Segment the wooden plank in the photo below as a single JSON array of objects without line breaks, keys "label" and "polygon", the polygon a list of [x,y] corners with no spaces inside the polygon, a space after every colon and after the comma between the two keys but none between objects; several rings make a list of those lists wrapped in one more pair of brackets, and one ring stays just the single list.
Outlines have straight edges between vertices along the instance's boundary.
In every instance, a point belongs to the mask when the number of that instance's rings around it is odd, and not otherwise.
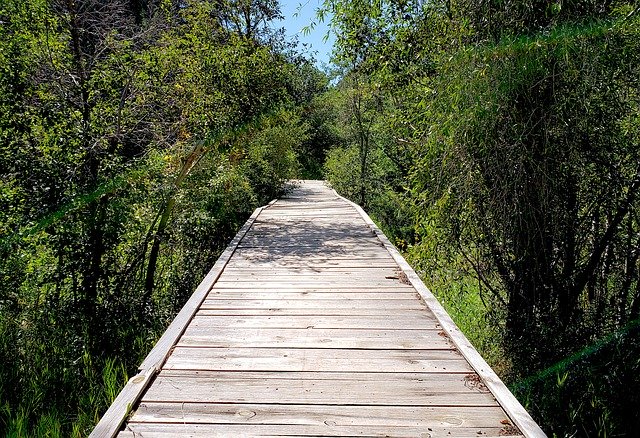
[{"label": "wooden plank", "polygon": [[[291,198],[285,197],[280,199],[282,202],[274,204],[270,210],[274,212],[301,211],[313,211],[317,213],[322,213],[326,211],[341,210],[351,213],[357,213],[349,204],[346,204],[339,199],[321,198],[317,197],[306,199],[298,197],[296,198]],[[342,216],[338,216],[339,219]]]},{"label": "wooden plank", "polygon": [[368,225],[375,233],[404,272],[411,283],[421,295],[440,323],[444,330],[490,390],[508,414],[514,423],[527,438],[546,438],[545,433],[490,367],[455,324],[448,314],[415,272],[402,256],[364,211],[361,207],[343,198],[354,206]]},{"label": "wooden plank", "polygon": [[265,276],[254,275],[245,277],[232,275],[222,276],[217,283],[221,288],[229,284],[240,285],[247,284],[276,285],[280,286],[285,284],[289,287],[299,285],[331,285],[348,289],[356,287],[361,288],[372,287],[385,287],[402,286],[405,284],[396,277],[392,277],[388,278],[384,276],[365,278],[365,276],[352,276],[350,277],[301,275],[297,277],[282,273],[281,275]]},{"label": "wooden plank", "polygon": [[296,205],[280,206],[274,205],[265,215],[263,219],[273,217],[286,216],[286,219],[291,220],[289,217],[303,216],[308,217],[319,217],[336,216],[342,219],[349,217],[355,219],[353,223],[357,223],[360,219],[353,208],[345,204],[328,203],[325,201],[320,201],[315,203],[307,203],[303,205]]},{"label": "wooden plank", "polygon": [[[302,213],[296,214],[292,213],[286,214],[275,214],[263,217],[264,220],[269,220],[275,223],[286,223],[294,221],[299,225],[305,221],[313,221],[316,225],[336,223],[344,225],[354,225],[360,219],[355,212],[337,212],[316,212],[315,214],[307,213],[309,214]],[[336,218],[339,214],[339,219]]]},{"label": "wooden plank", "polygon": [[288,246],[276,248],[265,246],[264,248],[256,247],[244,247],[238,249],[238,254],[241,258],[262,257],[267,256],[273,258],[277,258],[287,256],[298,256],[302,255],[307,256],[313,256],[320,259],[327,258],[337,258],[340,260],[367,260],[372,258],[377,259],[389,259],[388,251],[384,248],[376,245],[366,248],[359,247],[358,245],[325,245],[320,247]]},{"label": "wooden plank", "polygon": [[[326,204],[334,204],[340,206],[348,205],[338,197],[331,195],[327,196],[323,194],[321,196],[315,195],[311,195],[297,196],[293,194],[289,194],[280,198],[274,203],[272,208],[288,208],[289,205],[300,206],[309,206],[310,208],[319,203],[322,207]],[[331,193],[328,191],[324,193]],[[323,188],[322,190],[327,190]]]},{"label": "wooden plank", "polygon": [[284,292],[278,289],[262,289],[259,291],[248,289],[214,289],[210,291],[204,303],[208,303],[219,300],[255,300],[272,301],[301,299],[310,300],[360,300],[372,302],[376,306],[376,302],[397,299],[402,300],[417,299],[415,291],[406,291],[402,290],[395,292],[391,292],[387,289],[375,289],[365,292],[359,289],[355,292],[336,292],[330,290],[308,291],[290,291]]},{"label": "wooden plank", "polygon": [[262,268],[271,269],[277,269],[281,268],[290,269],[300,269],[305,268],[310,269],[333,268],[358,268],[369,267],[394,268],[397,266],[393,260],[388,258],[363,260],[351,259],[341,259],[315,258],[312,260],[307,260],[298,258],[284,257],[280,257],[276,259],[264,259],[260,260],[236,259],[233,260],[233,268],[239,268],[248,267],[262,269]]},{"label": "wooden plank", "polygon": [[292,274],[275,270],[270,273],[254,273],[242,274],[226,273],[219,278],[219,282],[255,282],[259,281],[268,282],[298,282],[302,283],[317,282],[327,282],[336,283],[341,281],[346,285],[357,283],[367,285],[373,282],[383,282],[387,283],[391,286],[400,284],[401,285],[405,284],[397,275],[381,273],[368,275],[367,273],[361,274],[354,272],[336,273],[338,274],[324,273],[321,275],[309,273]]},{"label": "wooden plank", "polygon": [[377,257],[370,260],[337,256],[334,260],[324,255],[311,255],[305,258],[296,258],[296,256],[285,255],[281,257],[259,258],[248,258],[242,257],[234,258],[229,269],[230,274],[237,274],[245,270],[256,274],[267,273],[300,274],[304,275],[315,274],[321,274],[336,275],[349,272],[364,274],[368,272],[373,273],[377,271],[386,275],[393,275],[399,271],[398,267],[392,259],[385,257]]},{"label": "wooden plank", "polygon": [[459,387],[458,383],[464,385],[467,389],[459,391],[464,393],[468,390],[489,393],[487,389],[477,378],[477,374],[473,373],[466,374],[462,373],[449,374],[443,373],[438,374],[430,373],[392,372],[387,373],[371,372],[334,372],[312,371],[297,372],[249,371],[217,371],[195,370],[162,370],[157,376],[172,377],[199,378],[225,380],[236,380],[241,379],[249,381],[257,380],[261,381],[272,380],[281,381],[281,385],[286,385],[288,380],[310,380],[319,381],[324,380],[331,381],[335,385],[339,385],[341,381],[358,381],[369,384],[381,381],[391,382],[396,381],[426,381],[425,386],[431,382],[435,385],[439,382],[447,381],[456,382],[455,386]]},{"label": "wooden plank", "polygon": [[345,272],[364,273],[376,275],[380,273],[391,276],[396,275],[399,269],[397,266],[377,267],[371,267],[365,264],[353,267],[347,266],[338,266],[316,267],[311,266],[293,267],[287,267],[285,266],[276,268],[265,266],[258,266],[253,268],[245,267],[237,267],[233,265],[233,261],[231,261],[224,271],[225,274],[229,273],[234,274],[252,273],[257,274],[275,272],[279,272],[291,274],[313,274],[317,275],[322,274],[340,274]]},{"label": "wooden plank", "polygon": [[364,242],[370,244],[376,244],[376,236],[371,233],[367,227],[363,225],[364,231],[359,231],[338,226],[330,229],[320,228],[314,228],[311,221],[304,229],[293,225],[288,225],[280,223],[269,228],[264,227],[257,229],[252,229],[245,240],[254,240],[282,238],[284,240],[303,239],[317,243],[328,242],[332,243],[345,240],[353,243]]},{"label": "wooden plank", "polygon": [[249,273],[243,274],[225,273],[219,278],[219,282],[253,282],[257,281],[266,282],[289,282],[293,283],[326,282],[336,283],[341,282],[347,285],[355,283],[371,284],[373,282],[380,282],[389,283],[389,285],[404,284],[397,275],[380,272],[376,274],[364,273],[360,273],[351,271],[340,273],[324,273],[321,275],[309,273],[292,274],[284,272],[275,271],[270,273]]},{"label": "wooden plank", "polygon": [[417,379],[386,379],[381,374],[379,380],[342,379],[336,380],[307,378],[301,379],[271,379],[248,378],[241,372],[234,378],[171,376],[159,375],[153,385],[145,393],[142,402],[187,403],[242,403],[328,405],[384,406],[393,405],[398,406],[427,407],[431,406],[484,407],[497,406],[493,397],[488,391],[480,391],[465,386],[463,377],[455,379],[450,375],[422,375]]},{"label": "wooden plank", "polygon": [[[355,211],[348,203],[340,202],[340,198],[329,198],[325,197],[319,198],[317,197],[311,202],[302,203],[296,200],[293,202],[287,202],[290,197],[286,196],[276,201],[268,211],[296,210],[305,208],[306,207],[310,207],[310,209],[315,211],[320,210],[324,210],[328,204],[334,204],[333,208]],[[314,209],[313,206],[316,203],[321,203],[319,207]]]},{"label": "wooden plank", "polygon": [[320,234],[326,231],[328,238],[335,234],[342,234],[354,237],[376,237],[366,226],[362,227],[362,220],[359,218],[354,221],[353,219],[345,220],[341,220],[337,218],[332,222],[335,226],[332,227],[327,224],[327,218],[320,221],[314,221],[312,217],[306,217],[287,220],[286,218],[281,218],[265,220],[261,219],[251,231],[253,233],[267,233],[275,231],[279,233],[290,230],[297,233],[310,234]]},{"label": "wooden plank", "polygon": [[[308,203],[305,205],[301,205],[300,203],[296,202],[285,205],[286,202],[276,202],[267,210],[267,214],[271,214],[272,212],[289,211],[296,211],[305,209],[305,207],[313,213],[317,213],[319,211],[342,210],[352,211],[352,212],[356,213],[355,209],[347,203],[339,203],[340,199],[335,199],[316,200],[324,203],[317,208],[313,208],[314,203]],[[327,207],[326,203],[333,203],[334,205],[330,207]]]},{"label": "wooden plank", "polygon": [[254,237],[250,235],[240,243],[245,246],[248,241],[252,241],[259,246],[270,246],[275,245],[282,246],[286,245],[297,246],[317,246],[325,248],[338,247],[369,249],[384,249],[379,240],[371,236],[357,238],[345,233],[337,233],[333,235],[321,236],[325,233],[322,229],[312,233],[307,232],[302,233],[289,229],[286,236],[275,236],[262,234]]},{"label": "wooden plank", "polygon": [[479,428],[502,428],[506,417],[503,410],[496,406],[468,407],[464,409],[453,409],[449,407],[377,406],[351,406],[347,409],[341,406],[305,405],[289,405],[275,406],[268,404],[236,404],[232,405],[216,403],[172,403],[142,402],[131,421],[136,422],[176,423],[181,422],[191,423],[232,424],[241,421],[252,424],[303,424],[320,426],[329,423],[339,426],[377,426],[439,428],[454,427]]},{"label": "wooden plank", "polygon": [[322,280],[314,280],[312,276],[302,277],[298,280],[291,278],[287,275],[260,278],[260,276],[255,276],[243,280],[239,278],[229,276],[220,278],[217,283],[220,288],[236,289],[240,288],[245,289],[255,288],[259,290],[269,290],[280,289],[283,291],[289,291],[292,289],[306,288],[313,289],[336,289],[340,288],[345,291],[358,288],[360,292],[364,292],[368,289],[373,290],[387,289],[388,290],[403,290],[403,288],[386,289],[395,286],[403,286],[402,282],[396,279],[378,278],[365,279],[363,278],[351,277],[344,279],[337,277],[327,277],[321,276]]},{"label": "wooden plank", "polygon": [[270,211],[263,216],[263,220],[271,220],[277,223],[280,221],[286,221],[307,220],[311,219],[316,223],[335,221],[339,223],[355,225],[360,218],[357,213],[353,209],[329,208],[323,211],[321,210],[297,210],[292,209],[288,211]]},{"label": "wooden plank", "polygon": [[413,330],[436,329],[440,327],[434,318],[425,311],[423,315],[414,315],[409,317],[393,315],[387,317],[373,316],[360,316],[356,318],[345,316],[256,316],[249,317],[223,316],[211,317],[196,315],[193,319],[191,324],[195,326],[208,327],[253,328],[310,329],[409,329]]},{"label": "wooden plank", "polygon": [[437,429],[430,431],[426,428],[414,427],[354,426],[339,426],[329,423],[321,426],[315,425],[266,425],[244,424],[204,424],[182,423],[177,424],[139,423],[130,423],[125,430],[118,436],[123,438],[144,437],[164,438],[187,437],[210,437],[214,438],[225,437],[314,437],[393,437],[397,438],[436,437],[476,438],[504,438],[501,428],[488,428],[479,435],[477,428],[464,428],[456,427]]},{"label": "wooden plank", "polygon": [[246,299],[207,299],[201,304],[198,316],[233,315],[287,315],[294,316],[313,315],[338,316],[342,315],[381,316],[396,314],[403,317],[414,316],[420,317],[426,309],[425,304],[410,295],[410,299],[404,299],[376,300],[372,301],[361,299],[355,300],[351,299],[333,300],[322,299],[316,295],[316,299],[311,299],[304,296],[300,299],[291,300],[279,299],[256,300]]},{"label": "wooden plank", "polygon": [[357,287],[358,288],[386,287],[402,284],[397,280],[391,279],[373,280],[366,282],[358,282],[354,281],[350,283],[339,279],[329,280],[324,279],[289,282],[276,279],[268,280],[248,279],[245,281],[229,281],[221,279],[216,283],[219,288],[252,288],[258,290],[262,290],[266,285],[270,288],[288,289],[311,288],[317,289],[324,288],[329,288],[333,289],[338,288],[349,289]]},{"label": "wooden plank", "polygon": [[357,285],[341,286],[319,287],[300,285],[292,285],[286,288],[282,288],[279,284],[272,284],[266,283],[258,288],[251,288],[241,285],[237,285],[237,287],[224,287],[217,284],[211,289],[210,294],[216,293],[218,291],[231,292],[249,292],[253,291],[258,292],[283,292],[288,293],[292,292],[313,293],[405,293],[417,293],[414,288],[402,284],[398,284],[386,286],[363,286]]},{"label": "wooden plank", "polygon": [[[289,316],[293,317],[304,316],[316,316],[320,317],[331,316],[357,317],[362,316],[373,316],[384,317],[392,312],[390,309],[371,308],[367,309],[341,308],[330,308],[326,309],[320,308],[316,309],[306,308],[279,308],[275,306],[271,308],[254,309],[250,308],[224,309],[201,309],[198,316],[206,316],[210,317],[221,316],[236,316],[240,317],[255,316]],[[397,309],[394,314],[399,315],[418,316],[423,312],[417,309],[411,310],[401,309]]]},{"label": "wooden plank", "polygon": [[164,365],[164,369],[177,369],[223,371],[320,371],[343,372],[347,371],[358,372],[395,372],[452,373],[468,373],[473,370],[456,350],[366,350],[338,349],[324,350],[320,349],[252,348],[202,348],[176,346]]},{"label": "wooden plank", "polygon": [[377,300],[371,303],[369,300],[355,299],[332,300],[326,299],[304,299],[276,300],[255,300],[218,299],[212,300],[206,299],[202,304],[200,310],[229,309],[255,309],[253,310],[277,308],[284,309],[297,309],[304,308],[317,310],[322,309],[380,309],[385,310],[389,309],[426,310],[426,306],[416,299],[405,299]]},{"label": "wooden plank", "polygon": [[261,219],[261,223],[267,223],[270,225],[281,225],[286,224],[296,228],[303,229],[302,227],[308,222],[312,222],[311,226],[316,228],[325,227],[329,223],[337,224],[342,227],[350,227],[357,228],[361,221],[361,219],[356,211],[353,210],[345,212],[341,212],[344,214],[325,214],[317,210],[315,215],[295,215],[289,216],[282,214],[277,214],[269,216],[265,214]]},{"label": "wooden plank", "polygon": [[340,198],[335,196],[330,193],[327,193],[325,189],[319,188],[313,191],[309,191],[302,187],[295,188],[295,190],[285,194],[277,199],[276,203],[274,203],[273,208],[287,208],[288,205],[312,205],[317,202],[328,203],[334,202],[340,205],[345,205]]},{"label": "wooden plank", "polygon": [[234,260],[234,267],[262,266],[295,268],[302,267],[396,267],[395,262],[391,259],[379,256],[371,257],[366,257],[352,256],[340,254],[325,254],[309,252],[308,251],[297,254],[283,254],[267,255],[266,253],[247,256],[242,255]]},{"label": "wooden plank", "polygon": [[359,250],[378,250],[382,256],[387,256],[379,248],[375,241],[368,239],[352,240],[340,238],[322,241],[312,238],[301,237],[289,238],[282,238],[270,236],[244,240],[239,247],[243,249],[250,248],[308,248],[321,251],[328,250],[332,251],[339,250],[352,250],[357,248]]},{"label": "wooden plank", "polygon": [[346,253],[346,250],[358,251],[359,254],[368,253],[373,251],[377,251],[387,257],[387,255],[380,243],[372,238],[350,239],[338,238],[331,240],[326,239],[321,241],[316,239],[312,236],[291,236],[287,239],[280,239],[276,237],[264,237],[260,239],[251,239],[241,242],[240,248],[249,248],[279,248],[283,247],[298,248],[304,248],[309,247],[324,250],[330,250],[333,252],[340,250]]},{"label": "wooden plank", "polygon": [[262,348],[272,347],[279,348],[323,348],[327,349],[340,348],[363,349],[396,349],[401,348],[406,350],[447,349],[452,349],[453,345],[447,338],[439,335],[437,330],[360,330],[356,331],[336,329],[247,329],[212,327],[201,327],[193,325],[188,328],[180,339],[177,345],[182,346],[214,347],[223,348],[241,347]]},{"label": "wooden plank", "polygon": [[259,261],[263,260],[272,261],[289,258],[288,262],[301,262],[298,257],[303,256],[311,259],[304,262],[314,262],[331,261],[342,262],[341,265],[345,262],[352,261],[359,262],[372,260],[375,262],[385,261],[395,264],[393,260],[389,258],[388,253],[382,249],[377,247],[375,249],[364,251],[354,247],[347,251],[347,249],[338,247],[334,248],[328,247],[323,249],[299,247],[281,247],[276,250],[271,251],[266,247],[262,248],[256,247],[239,248],[238,257],[239,261]]},{"label": "wooden plank", "polygon": [[[389,257],[388,253],[381,243],[371,238],[349,239],[345,239],[337,235],[335,239],[319,241],[314,239],[315,236],[311,236],[296,234],[295,231],[289,230],[289,238],[280,240],[277,236],[265,236],[259,239],[251,239],[241,242],[241,255],[252,255],[255,253],[262,255],[273,252],[272,256],[287,255],[310,254],[319,253],[315,256],[321,256],[324,252],[330,257],[343,255],[343,257],[348,256],[364,258]],[[318,234],[322,234],[321,230]]]},{"label": "wooden plank", "polygon": [[320,218],[329,218],[333,219],[337,216],[339,216],[341,220],[351,219],[354,221],[360,219],[356,211],[351,208],[334,207],[319,210],[313,209],[294,209],[294,208],[283,210],[274,209],[266,211],[262,219],[264,220],[284,218],[288,220],[299,218],[313,218],[314,220]]}]

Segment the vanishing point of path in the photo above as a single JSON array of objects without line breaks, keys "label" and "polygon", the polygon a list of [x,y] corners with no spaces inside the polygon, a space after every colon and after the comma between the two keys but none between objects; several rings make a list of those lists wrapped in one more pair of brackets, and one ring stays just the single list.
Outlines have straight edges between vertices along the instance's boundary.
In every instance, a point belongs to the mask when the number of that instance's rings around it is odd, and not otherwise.
[{"label": "vanishing point of path", "polygon": [[434,437],[479,437],[520,436],[543,437],[543,433],[475,351],[411,269],[361,209],[337,195],[321,181],[301,181],[286,196],[255,212],[145,361],[98,426],[92,436],[147,437],[351,436]]}]

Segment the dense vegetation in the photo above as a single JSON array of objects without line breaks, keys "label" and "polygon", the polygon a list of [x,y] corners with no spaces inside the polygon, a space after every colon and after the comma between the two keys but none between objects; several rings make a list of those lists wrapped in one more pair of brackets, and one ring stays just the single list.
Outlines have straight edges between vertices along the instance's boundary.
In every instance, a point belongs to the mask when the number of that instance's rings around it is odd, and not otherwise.
[{"label": "dense vegetation", "polygon": [[0,434],[10,436],[84,436],[89,431],[223,249],[254,208],[272,199],[281,189],[283,181],[300,173],[297,156],[308,150],[307,169],[321,168],[313,159],[313,133],[301,116],[313,96],[326,87],[327,79],[293,49],[269,23],[280,14],[276,1],[246,2],[103,0],[3,0],[0,5],[0,380]]},{"label": "dense vegetation", "polygon": [[366,206],[409,257],[472,340],[491,361],[548,433],[560,436],[636,436],[638,428],[640,353],[638,324],[640,316],[640,198],[640,19],[638,6],[626,1],[327,1],[320,15],[331,16],[337,39],[336,55],[343,77],[334,91],[336,113],[342,118],[341,145],[328,153],[327,177],[338,190]]},{"label": "dense vegetation", "polygon": [[551,436],[636,436],[640,426],[640,147],[640,6],[625,0],[465,0],[325,1],[318,17],[330,20],[337,37],[333,86],[271,23],[281,15],[277,0],[3,0],[0,4],[0,433],[10,436],[85,436],[251,211],[277,195],[288,177],[326,177],[338,191],[364,206],[421,273],[459,325]]}]

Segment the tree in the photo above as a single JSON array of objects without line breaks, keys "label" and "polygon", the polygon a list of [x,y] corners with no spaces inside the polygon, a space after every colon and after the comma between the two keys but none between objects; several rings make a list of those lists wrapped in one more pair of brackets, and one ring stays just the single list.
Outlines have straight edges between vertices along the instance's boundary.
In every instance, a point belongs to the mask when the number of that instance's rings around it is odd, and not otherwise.
[{"label": "tree", "polygon": [[217,0],[215,6],[220,21],[224,27],[248,41],[254,41],[262,44],[271,42],[273,36],[273,32],[269,26],[274,20],[283,19],[278,0]]},{"label": "tree", "polygon": [[[431,205],[448,206],[442,213],[451,239],[457,240],[488,289],[506,305],[509,343],[522,370],[530,370],[560,359],[574,350],[577,338],[587,333],[594,337],[635,317],[632,313],[636,277],[636,221],[639,153],[637,136],[630,127],[638,104],[634,97],[636,64],[623,55],[636,43],[621,30],[606,31],[597,26],[587,30],[592,34],[577,41],[563,28],[548,37],[465,56],[456,61],[459,76],[446,78],[449,94],[442,94],[442,101],[429,106],[433,129],[414,179],[415,191],[433,193]],[[452,118],[446,107],[456,108],[457,118]],[[544,342],[531,343],[531,336]]]}]

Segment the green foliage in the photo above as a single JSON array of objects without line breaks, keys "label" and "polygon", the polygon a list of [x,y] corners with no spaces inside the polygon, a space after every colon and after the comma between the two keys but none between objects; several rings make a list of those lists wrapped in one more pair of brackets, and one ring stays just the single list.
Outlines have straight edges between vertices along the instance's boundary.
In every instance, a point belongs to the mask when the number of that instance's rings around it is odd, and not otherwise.
[{"label": "green foliage", "polygon": [[301,173],[304,178],[323,179],[323,168],[327,153],[332,147],[341,144],[342,138],[338,124],[337,108],[340,97],[340,93],[334,88],[330,88],[324,93],[314,97],[303,112],[304,120],[308,125],[307,133],[308,137],[302,144],[298,151],[298,155],[302,169]]},{"label": "green foliage", "polygon": [[[436,246],[455,262],[457,254],[463,254],[462,265],[474,270],[492,305],[505,310],[505,343],[514,374],[527,375],[549,366],[636,317],[638,269],[636,251],[638,230],[636,197],[640,140],[634,127],[638,114],[637,61],[629,56],[638,51],[637,25],[622,24],[559,28],[544,36],[505,41],[496,46],[462,52],[442,67],[443,77],[431,84],[435,98],[424,106],[421,116],[429,130],[418,152],[419,159],[412,175],[412,196],[422,218],[420,246]],[[631,373],[624,370],[638,358],[614,349],[608,357],[606,377],[596,379],[604,357],[591,356],[584,365],[570,370],[574,384],[557,393],[551,382],[529,394],[534,414],[554,433],[593,436],[630,432],[624,428],[625,409],[611,409],[615,398],[604,388],[632,386]],[[558,415],[561,406],[571,406],[566,416]],[[638,403],[631,396],[626,403]]]},{"label": "green foliage", "polygon": [[576,353],[570,357],[539,373],[512,385],[512,389],[519,399],[525,401],[531,409],[547,421],[550,435],[559,436],[571,435],[594,437],[621,436],[634,436],[640,425],[635,413],[640,405],[637,376],[640,371],[640,363],[637,339],[640,334],[638,330],[638,321],[634,321],[618,332]]},{"label": "green foliage", "polygon": [[[338,35],[337,59],[344,71],[341,86],[365,99],[375,95],[376,105],[349,105],[349,93],[343,97],[342,115],[341,147],[329,153],[326,168],[333,185],[366,206],[375,218],[396,210],[409,220],[385,220],[388,233],[406,235],[399,242],[470,339],[510,381],[538,374],[623,329],[640,315],[638,235],[640,138],[638,71],[639,9],[633,2],[419,2],[350,2],[328,0],[321,14],[333,13],[332,24]],[[639,352],[627,345],[637,341],[637,331],[628,331],[622,347],[602,348],[608,353],[586,355],[577,363],[517,393],[547,430],[559,436],[634,435],[633,427],[627,427],[628,409],[637,409],[637,397],[621,389],[635,388],[634,374]],[[624,402],[614,398],[615,390],[624,393]],[[362,184],[369,177],[372,186]]]},{"label": "green foliage", "polygon": [[[402,196],[395,191],[390,184],[393,180],[395,170],[392,164],[380,149],[375,149],[368,157],[371,161],[367,168],[366,187],[368,211],[399,248],[406,248],[408,243],[412,241],[413,237],[412,217],[411,212]],[[324,174],[326,178],[337,192],[346,197],[353,200],[358,200],[362,191],[361,180],[356,170],[361,162],[358,147],[353,146],[349,147],[334,147],[327,155]]]},{"label": "green foliage", "polygon": [[[10,436],[86,436],[178,310],[254,208],[276,196],[284,180],[298,175],[298,155],[309,136],[300,114],[322,88],[322,75],[279,51],[288,45],[269,29],[268,20],[279,14],[276,1],[250,2],[249,16],[244,16],[244,3],[187,2],[182,4],[106,1],[98,8],[90,2],[7,1],[0,5],[0,275],[0,429]],[[240,18],[247,20],[239,28],[232,22]]]},{"label": "green foliage", "polygon": [[[423,117],[431,120],[432,134],[423,146],[423,158],[413,177],[415,194],[438,208],[445,239],[457,241],[467,252],[482,279],[497,278],[506,295],[497,294],[496,298],[507,303],[507,322],[514,349],[533,333],[543,340],[534,356],[548,364],[571,352],[578,335],[596,336],[633,316],[629,298],[637,277],[626,268],[636,257],[628,258],[636,225],[634,216],[627,213],[636,208],[635,191],[640,140],[625,128],[638,111],[637,88],[632,78],[638,61],[630,62],[628,53],[636,51],[637,36],[626,35],[621,30],[598,27],[584,29],[578,41],[561,29],[541,39],[523,40],[461,55],[449,68],[446,84],[436,84],[440,98],[427,107]],[[522,367],[537,367],[528,348],[522,351]],[[602,302],[619,302],[617,309],[600,307]],[[480,267],[480,260],[490,260],[492,265]],[[491,288],[496,281],[486,280],[486,285]],[[447,108],[455,108],[455,118]],[[600,268],[608,273],[603,278]]]},{"label": "green foliage", "polygon": [[324,176],[339,193],[366,208],[369,213],[389,236],[403,249],[413,238],[413,215],[402,194],[402,185],[404,180],[402,159],[398,155],[396,145],[398,138],[389,130],[389,118],[384,116],[384,100],[378,83],[373,82],[359,74],[349,74],[335,87],[316,100],[318,107],[312,115],[312,120],[332,146],[325,151]]},{"label": "green foliage", "polygon": [[289,111],[283,111],[262,121],[260,132],[252,138],[249,142],[245,157],[242,163],[243,172],[251,182],[252,186],[261,201],[268,202],[277,196],[286,180],[294,178],[298,173],[298,163],[296,155],[296,148],[307,139],[307,127],[300,120],[298,116]]},{"label": "green foliage", "polygon": [[356,200],[359,192],[357,181],[357,175],[354,175],[354,170],[357,166],[360,160],[358,149],[355,147],[344,148],[336,147],[328,152],[325,164],[325,174],[332,187],[339,193],[348,198]]}]

